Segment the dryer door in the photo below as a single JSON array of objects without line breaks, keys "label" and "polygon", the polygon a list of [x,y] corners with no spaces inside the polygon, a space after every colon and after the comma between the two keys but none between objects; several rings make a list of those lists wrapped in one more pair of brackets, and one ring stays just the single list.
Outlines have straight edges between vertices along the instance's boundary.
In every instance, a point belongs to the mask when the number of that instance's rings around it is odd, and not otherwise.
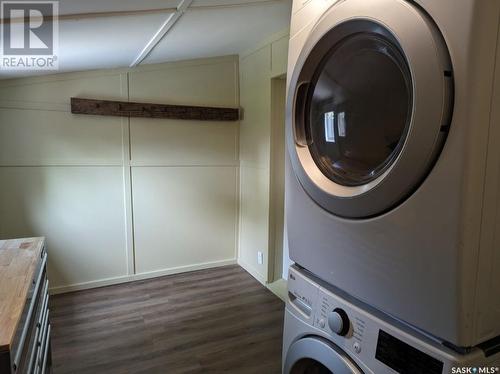
[{"label": "dryer door", "polygon": [[362,372],[354,362],[349,357],[346,353],[332,343],[320,337],[307,337],[294,342],[288,350],[284,366],[284,374],[303,374],[307,373],[328,374],[362,374]]},{"label": "dryer door", "polygon": [[347,0],[331,7],[314,27],[299,57],[290,81],[287,108],[287,142],[293,169],[304,189],[322,207],[339,216],[350,218],[361,218],[379,215],[399,204],[416,190],[430,171],[442,148],[451,118],[453,89],[451,68],[447,48],[440,33],[426,14],[408,1],[400,0]]}]

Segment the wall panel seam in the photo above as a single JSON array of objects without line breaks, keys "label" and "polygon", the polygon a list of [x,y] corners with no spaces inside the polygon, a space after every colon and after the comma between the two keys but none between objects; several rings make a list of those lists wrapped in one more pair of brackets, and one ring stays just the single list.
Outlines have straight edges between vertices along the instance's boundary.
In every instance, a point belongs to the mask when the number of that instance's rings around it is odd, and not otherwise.
[{"label": "wall panel seam", "polygon": [[[122,141],[124,186],[124,204],[126,221],[125,224],[127,266],[127,271],[128,275],[132,275],[136,274],[134,226],[133,203],[133,186],[131,162],[131,129],[130,118],[125,118],[122,120],[123,132],[122,130],[123,137]],[[122,86],[125,92],[121,93],[125,95],[126,99],[129,100],[130,85],[129,73],[125,73],[121,75],[123,81]]]}]

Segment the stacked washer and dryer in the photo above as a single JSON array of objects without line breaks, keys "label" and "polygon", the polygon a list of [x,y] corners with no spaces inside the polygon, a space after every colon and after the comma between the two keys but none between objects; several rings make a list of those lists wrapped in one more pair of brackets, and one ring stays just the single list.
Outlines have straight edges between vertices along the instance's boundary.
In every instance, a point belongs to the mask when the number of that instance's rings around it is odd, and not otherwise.
[{"label": "stacked washer and dryer", "polygon": [[288,279],[289,298],[286,309],[283,354],[283,373],[496,373],[500,364],[500,87],[500,0],[294,0],[289,49],[287,115],[286,214],[290,257],[293,262]]}]

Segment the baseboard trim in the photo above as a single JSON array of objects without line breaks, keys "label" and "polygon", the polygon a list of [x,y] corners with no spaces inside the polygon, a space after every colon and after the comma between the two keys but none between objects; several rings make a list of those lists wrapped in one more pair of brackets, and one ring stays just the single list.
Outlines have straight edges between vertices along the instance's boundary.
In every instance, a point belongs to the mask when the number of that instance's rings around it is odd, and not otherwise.
[{"label": "baseboard trim", "polygon": [[241,259],[237,260],[238,265],[239,265],[263,285],[266,286],[267,281],[263,275],[258,272],[255,268],[247,263]]},{"label": "baseboard trim", "polygon": [[50,294],[54,295],[83,290],[108,286],[118,284],[170,275],[199,270],[237,264],[237,259],[228,259],[226,260],[207,262],[191,265],[170,268],[154,271],[130,275],[121,276],[109,278],[93,281],[55,287],[50,288]]},{"label": "baseboard trim", "polygon": [[140,273],[133,275],[134,280],[141,280],[153,278],[163,276],[176,274],[193,271],[207,269],[217,267],[237,264],[237,259],[228,259],[226,260],[215,261],[183,266],[171,268],[155,271]]}]

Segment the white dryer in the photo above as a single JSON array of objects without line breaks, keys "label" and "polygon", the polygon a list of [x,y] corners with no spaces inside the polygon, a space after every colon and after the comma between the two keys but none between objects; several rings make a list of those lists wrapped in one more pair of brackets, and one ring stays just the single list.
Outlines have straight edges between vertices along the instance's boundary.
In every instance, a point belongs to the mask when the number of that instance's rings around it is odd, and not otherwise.
[{"label": "white dryer", "polygon": [[288,68],[286,210],[290,257],[296,263],[360,300],[446,341],[457,349],[474,346],[500,335],[500,215],[500,136],[500,42],[499,37],[500,0],[304,0],[295,0],[293,5]]},{"label": "white dryer", "polygon": [[402,373],[425,374],[466,373],[478,374],[483,373],[494,374],[500,372],[500,353],[493,353],[494,347],[484,346],[472,349],[464,354],[460,354],[442,345],[441,342],[412,329],[396,320],[391,319],[367,306],[357,302],[341,291],[324,283],[297,267],[291,267],[289,275],[289,297],[285,311],[285,326],[283,346],[283,374],[315,373],[320,374],[383,374]]}]

